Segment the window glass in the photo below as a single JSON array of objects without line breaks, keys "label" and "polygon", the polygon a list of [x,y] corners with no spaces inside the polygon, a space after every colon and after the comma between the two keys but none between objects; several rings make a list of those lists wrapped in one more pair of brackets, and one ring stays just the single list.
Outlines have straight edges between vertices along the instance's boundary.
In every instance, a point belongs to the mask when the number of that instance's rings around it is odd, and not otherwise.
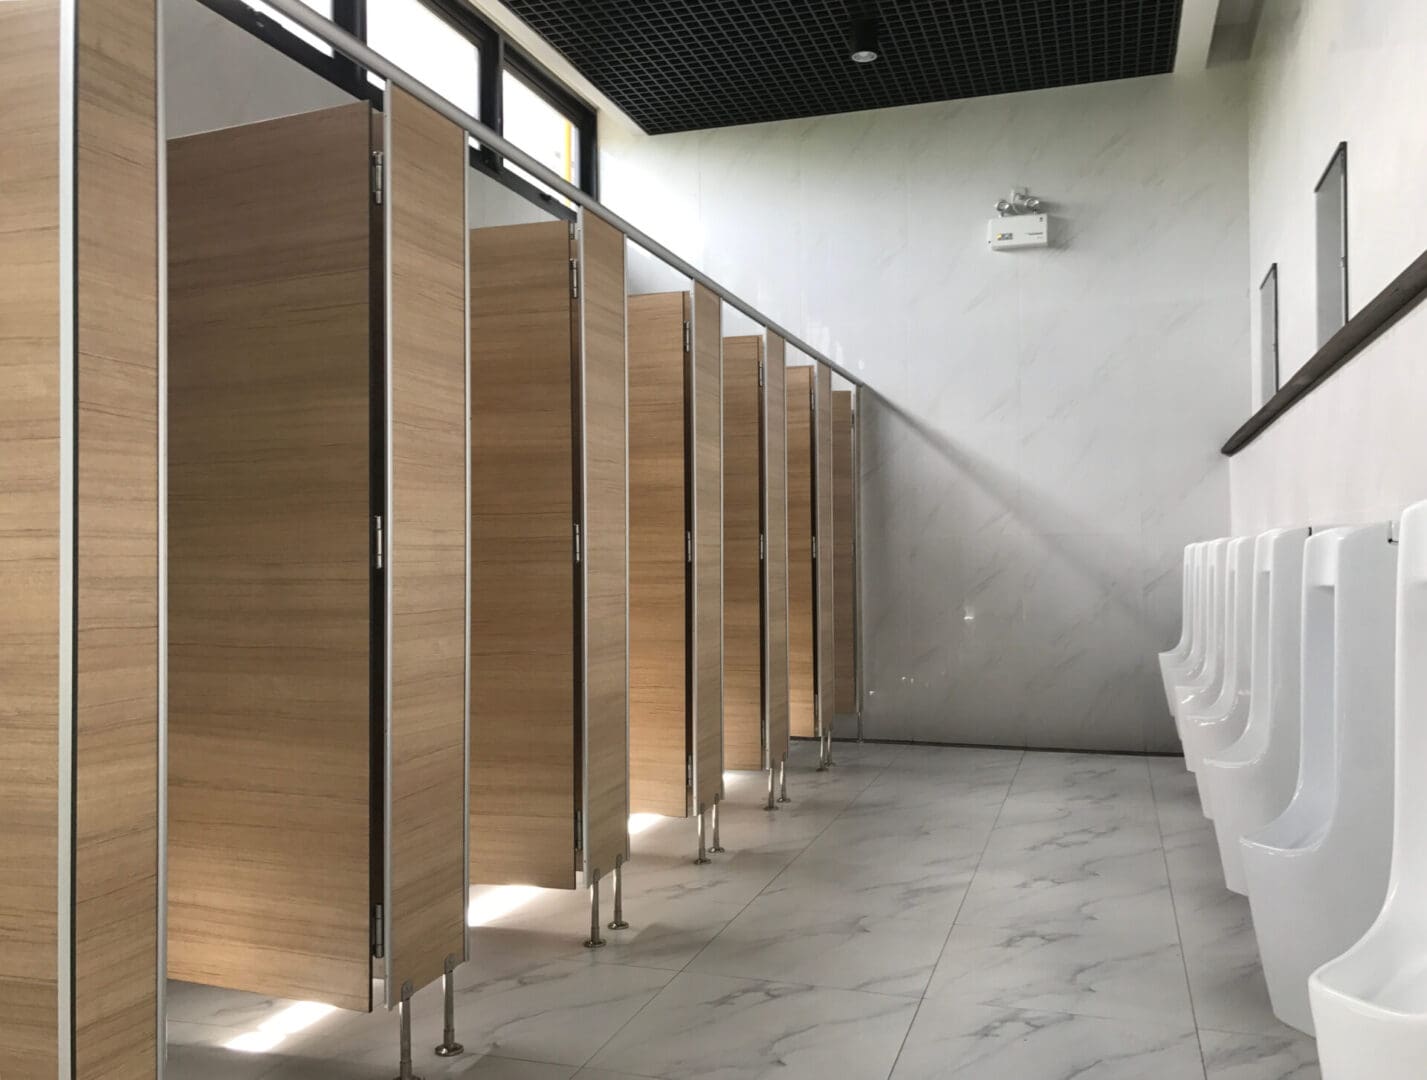
[{"label": "window glass", "polygon": [[367,0],[367,42],[372,49],[472,116],[479,116],[479,74],[480,56],[478,47],[418,0]]},{"label": "window glass", "polygon": [[[243,0],[247,5],[283,27],[300,39],[316,48],[325,55],[332,56],[334,51],[330,45],[290,19],[259,0]],[[333,14],[332,0],[301,0],[305,5],[324,17],[330,20]]]},{"label": "window glass", "polygon": [[[518,77],[507,71],[502,73],[503,115],[503,135],[509,140],[571,184],[578,187],[580,174],[580,130],[570,119],[540,96]],[[549,190],[546,186],[515,165],[509,163],[508,168],[545,190]],[[568,205],[569,201],[557,195]]]},{"label": "window glass", "polygon": [[1320,348],[1347,321],[1346,153],[1346,144],[1340,145],[1316,189],[1317,293],[1318,341]]}]

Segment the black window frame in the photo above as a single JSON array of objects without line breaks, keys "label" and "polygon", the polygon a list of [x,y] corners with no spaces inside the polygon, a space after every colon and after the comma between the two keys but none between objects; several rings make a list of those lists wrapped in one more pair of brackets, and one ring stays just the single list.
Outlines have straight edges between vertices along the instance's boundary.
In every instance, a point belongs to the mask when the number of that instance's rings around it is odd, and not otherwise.
[{"label": "black window frame", "polygon": [[[1319,209],[1318,200],[1335,167],[1339,166],[1341,203],[1339,218],[1341,257],[1340,275],[1341,281],[1341,309],[1337,314],[1335,334],[1352,316],[1350,297],[1349,204],[1348,142],[1339,141],[1313,188],[1315,241],[1314,263],[1315,269],[1315,301],[1322,285],[1317,278],[1322,269],[1322,263],[1316,248]],[[1323,328],[1321,315],[1315,305],[1315,327],[1321,337]],[[1317,343],[1320,348],[1327,342],[1325,338]]]},{"label": "black window frame", "polygon": [[[461,0],[417,0],[474,45],[479,55],[479,121],[504,137],[502,74],[508,71],[569,120],[579,132],[580,172],[576,186],[592,198],[598,198],[598,146],[597,111],[563,84],[556,76],[515,46],[504,35]],[[359,100],[367,100],[380,109],[383,99],[383,88],[371,84],[364,67],[338,53],[328,55],[243,0],[196,0]],[[490,147],[471,147],[471,164],[478,170],[561,217],[574,218],[574,213],[561,200],[505,167],[503,157]],[[333,0],[333,22],[365,43],[367,39],[366,0]]]},{"label": "black window frame", "polygon": [[[1262,319],[1264,290],[1271,287],[1273,310],[1272,346],[1273,394],[1282,388],[1280,358],[1279,273],[1279,265],[1276,260],[1270,266],[1259,286],[1259,311]],[[1260,365],[1265,364],[1267,358],[1260,356]]]}]

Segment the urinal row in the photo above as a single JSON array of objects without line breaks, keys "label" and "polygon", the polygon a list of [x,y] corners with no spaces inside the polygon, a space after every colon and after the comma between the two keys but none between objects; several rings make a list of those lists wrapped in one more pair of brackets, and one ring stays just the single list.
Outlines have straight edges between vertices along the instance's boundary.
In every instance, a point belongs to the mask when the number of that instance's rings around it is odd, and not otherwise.
[{"label": "urinal row", "polygon": [[1408,1080],[1427,1076],[1427,811],[1411,770],[1427,756],[1427,681],[1413,661],[1427,648],[1427,502],[1404,512],[1398,541],[1386,523],[1314,531],[1305,527],[1192,544],[1185,551],[1181,634],[1175,647],[1159,656],[1165,691],[1182,738],[1187,766],[1196,771],[1204,811],[1213,818],[1227,888],[1248,895],[1271,1003],[1281,1021],[1318,1037],[1323,1076],[1331,1080]]}]

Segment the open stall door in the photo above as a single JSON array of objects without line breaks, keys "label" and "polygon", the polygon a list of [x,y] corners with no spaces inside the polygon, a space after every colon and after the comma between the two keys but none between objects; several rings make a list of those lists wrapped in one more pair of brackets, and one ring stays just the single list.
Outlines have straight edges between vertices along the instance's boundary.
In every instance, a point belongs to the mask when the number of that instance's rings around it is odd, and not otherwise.
[{"label": "open stall door", "polygon": [[711,806],[723,794],[723,549],[722,304],[716,293],[697,283],[692,294],[690,420],[692,428],[690,443],[692,458],[689,483],[692,505],[692,640],[693,768],[695,808]]},{"label": "open stall door", "polygon": [[814,487],[813,482],[813,368],[797,365],[786,370],[787,464],[787,615],[789,732],[794,737],[810,738],[818,734],[815,706],[815,574],[813,562]]},{"label": "open stall door", "polygon": [[688,489],[689,435],[686,401],[691,379],[685,331],[690,319],[688,292],[663,292],[629,297],[629,612],[630,685],[629,776],[631,810],[677,817],[689,815],[692,786],[688,582],[692,555]]},{"label": "open stall door", "polygon": [[789,572],[788,464],[786,414],[786,347],[782,337],[770,331],[766,333],[763,406],[763,514],[766,554],[763,570],[764,638],[765,765],[771,767],[786,756],[789,743]]},{"label": "open stall door", "polygon": [[629,777],[629,632],[627,376],[625,237],[611,225],[581,209],[578,226],[581,433],[583,446],[581,488],[581,593],[583,600],[581,673],[583,789],[583,868],[587,878],[598,878],[628,854]]},{"label": "open stall door", "polygon": [[169,972],[172,978],[369,1010],[373,894],[372,521],[371,128],[369,107],[362,103],[173,140],[169,147]]},{"label": "open stall door", "polygon": [[832,442],[834,583],[833,588],[835,677],[834,710],[837,715],[845,716],[856,713],[855,594],[854,554],[855,550],[853,391],[837,390],[832,394]]},{"label": "open stall door", "polygon": [[814,494],[813,531],[815,648],[815,718],[818,733],[830,738],[835,682],[834,555],[835,536],[833,518],[833,430],[831,369],[819,362],[814,368],[813,453]]},{"label": "open stall door", "polygon": [[471,626],[470,869],[472,883],[575,887],[577,788],[575,622],[575,446],[572,332],[576,317],[571,261],[574,256],[570,224],[555,221],[474,229],[470,235]]},{"label": "open stall door", "polygon": [[387,882],[385,953],[387,1005],[394,1005],[406,983],[416,990],[442,976],[446,959],[465,960],[467,777],[467,588],[466,215],[467,139],[463,131],[400,89],[390,91],[385,131],[389,230],[388,331],[389,489],[384,548],[388,589]]},{"label": "open stall door", "polygon": [[764,341],[761,336],[734,336],[723,340],[723,514],[723,733],[725,767],[737,770],[755,770],[766,767],[763,692],[762,567],[761,390]]}]

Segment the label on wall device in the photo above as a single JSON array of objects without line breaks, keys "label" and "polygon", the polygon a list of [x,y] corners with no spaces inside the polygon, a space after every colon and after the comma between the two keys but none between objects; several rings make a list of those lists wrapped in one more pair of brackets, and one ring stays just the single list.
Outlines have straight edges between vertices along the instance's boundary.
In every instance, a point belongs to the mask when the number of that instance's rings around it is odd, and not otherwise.
[{"label": "label on wall device", "polygon": [[988,222],[987,240],[990,250],[1010,250],[1023,248],[1046,247],[1049,243],[1049,216],[1042,214],[1026,214],[994,218]]}]

